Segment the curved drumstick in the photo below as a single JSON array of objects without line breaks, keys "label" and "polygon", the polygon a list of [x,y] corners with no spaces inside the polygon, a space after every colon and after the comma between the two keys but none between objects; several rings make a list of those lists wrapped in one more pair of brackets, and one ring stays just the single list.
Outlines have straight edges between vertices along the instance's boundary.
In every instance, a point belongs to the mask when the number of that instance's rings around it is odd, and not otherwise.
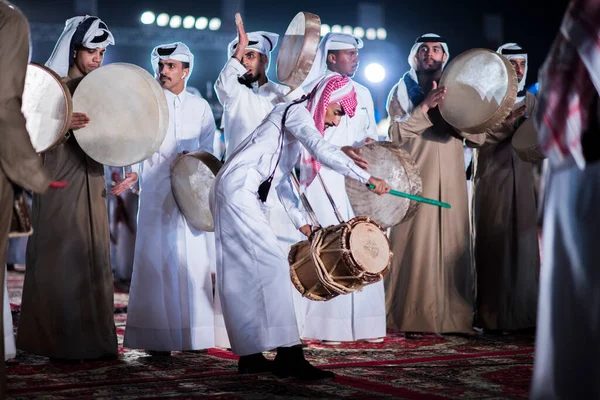
[{"label": "curved drumstick", "polygon": [[[427,198],[415,195],[410,194],[403,192],[394,190],[390,190],[389,194],[410,199],[415,201],[450,209],[451,208],[450,204]],[[367,183],[366,186],[370,189],[374,189],[373,185]]]}]

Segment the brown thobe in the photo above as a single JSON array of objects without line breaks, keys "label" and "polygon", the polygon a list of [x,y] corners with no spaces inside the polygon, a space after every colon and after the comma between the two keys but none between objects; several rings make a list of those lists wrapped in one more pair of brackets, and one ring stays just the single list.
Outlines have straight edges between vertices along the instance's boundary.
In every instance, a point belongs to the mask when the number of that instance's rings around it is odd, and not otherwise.
[{"label": "brown thobe", "polygon": [[[438,109],[431,109],[426,115],[418,106],[408,114],[399,104],[396,85],[392,90],[388,103],[388,111],[391,119],[390,136],[393,142],[400,144],[410,153],[420,170],[423,196],[449,203],[451,210],[421,203],[415,216],[408,221],[392,228],[390,239],[394,255],[390,271],[385,280],[387,319],[388,327],[409,332],[467,333],[472,331],[474,299],[474,271],[472,266],[467,191],[462,134],[455,130],[442,119]],[[471,135],[472,146],[483,142],[484,135]]]},{"label": "brown thobe", "polygon": [[[33,196],[32,215],[35,230],[28,242],[26,258],[26,271],[19,328],[17,336],[17,348],[32,353],[60,359],[93,359],[117,354],[117,341],[114,321],[113,282],[109,251],[109,236],[104,167],[85,154],[73,136],[66,143],[43,153],[44,165],[50,170],[54,180],[66,181],[70,184],[64,189]],[[77,77],[71,76],[64,79],[71,88],[69,81]]]},{"label": "brown thobe", "polygon": [[[476,326],[488,329],[514,330],[535,327],[536,318],[540,260],[537,230],[535,187],[532,164],[522,161],[512,148],[511,141],[517,126],[502,124],[501,127],[487,133],[485,144],[477,152],[474,177],[474,200],[473,204],[475,244],[475,262],[477,274],[477,299]],[[531,114],[535,107],[535,97],[528,93],[525,101],[528,107],[527,114]]]},{"label": "brown thobe", "polygon": [[[0,236],[0,285],[4,282],[6,254],[8,243],[8,237],[12,215],[13,197],[13,183],[37,192],[45,192],[50,182],[50,177],[44,169],[40,159],[33,148],[26,130],[25,119],[21,111],[23,91],[29,52],[29,27],[27,21],[23,15],[0,1],[0,70],[2,74],[0,81]],[[3,318],[0,319],[0,399],[4,396],[6,389],[4,358],[4,347]],[[4,296],[0,294],[0,314],[4,306],[3,302]]]}]

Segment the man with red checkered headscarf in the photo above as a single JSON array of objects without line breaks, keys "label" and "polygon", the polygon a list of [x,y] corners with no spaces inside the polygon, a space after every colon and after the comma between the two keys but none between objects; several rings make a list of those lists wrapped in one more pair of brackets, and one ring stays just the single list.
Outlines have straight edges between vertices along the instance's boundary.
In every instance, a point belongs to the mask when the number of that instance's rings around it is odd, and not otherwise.
[{"label": "man with red checkered headscarf", "polygon": [[600,234],[600,66],[600,3],[596,0],[572,0],[566,12],[558,35],[540,72],[540,90],[538,94],[538,106],[533,117],[537,128],[539,142],[548,159],[543,227],[542,258],[534,369],[530,398],[535,400],[560,399],[600,399],[600,347],[598,340],[600,329],[600,262],[598,258],[598,246]]},{"label": "man with red checkered headscarf", "polygon": [[[218,284],[225,322],[233,353],[240,355],[238,373],[272,372],[280,377],[290,376],[310,380],[334,377],[332,373],[315,368],[305,360],[301,346],[289,281],[289,263],[264,212],[264,203],[269,195],[269,188],[273,186],[296,228],[308,237],[312,230],[298,206],[290,177],[291,170],[301,161],[301,179],[307,183],[314,178],[321,164],[361,182],[375,184],[375,192],[381,194],[389,191],[388,183],[374,177],[359,167],[337,147],[329,144],[322,138],[325,127],[337,125],[344,114],[353,115],[356,107],[356,95],[348,77],[336,75],[323,80],[308,96],[294,102],[276,106],[259,127],[242,142],[228,159],[217,176],[211,191],[211,208],[215,221],[215,229]],[[266,360],[261,352],[277,348],[277,356],[273,362]],[[300,156],[304,145],[310,155]]]}]

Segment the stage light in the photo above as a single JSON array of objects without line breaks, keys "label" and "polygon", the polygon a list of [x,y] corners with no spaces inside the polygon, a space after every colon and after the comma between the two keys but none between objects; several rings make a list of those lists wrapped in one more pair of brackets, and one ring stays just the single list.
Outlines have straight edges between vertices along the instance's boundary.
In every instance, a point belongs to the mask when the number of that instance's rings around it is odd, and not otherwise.
[{"label": "stage light", "polygon": [[374,83],[378,83],[384,80],[385,78],[385,71],[384,67],[379,64],[375,63],[370,63],[365,69],[365,76],[370,82]]},{"label": "stage light", "polygon": [[196,29],[201,30],[206,29],[208,26],[209,22],[207,18],[205,17],[200,17],[196,20],[195,27]]},{"label": "stage light", "polygon": [[350,36],[353,32],[353,28],[351,26],[347,25],[343,27],[342,32],[346,34],[350,34]]},{"label": "stage light", "polygon": [[221,28],[221,20],[218,18],[212,18],[209,23],[209,29],[215,31]]},{"label": "stage light", "polygon": [[377,35],[376,32],[377,31],[373,28],[368,28],[366,31],[366,38],[369,40],[375,40]]},{"label": "stage light", "polygon": [[331,28],[331,32],[337,33],[341,33],[342,31],[342,27],[339,25],[333,25]]},{"label": "stage light", "polygon": [[170,19],[169,25],[170,27],[175,29],[180,27],[182,22],[182,18],[181,17],[177,15],[173,15]]},{"label": "stage light", "polygon": [[157,16],[156,21],[157,25],[163,27],[167,26],[169,22],[170,17],[169,15],[165,13],[162,13]]},{"label": "stage light", "polygon": [[141,16],[141,22],[146,25],[154,23],[156,18],[154,13],[150,11],[145,11]]},{"label": "stage light", "polygon": [[355,27],[353,31],[354,36],[355,36],[362,39],[364,37],[365,33],[364,29],[361,27]]},{"label": "stage light", "polygon": [[328,33],[332,31],[331,30],[330,26],[326,24],[322,24],[321,27],[320,35],[323,36],[324,36]]},{"label": "stage light", "polygon": [[191,16],[186,16],[183,20],[183,27],[186,29],[190,29],[194,27],[195,21],[195,17]]},{"label": "stage light", "polygon": [[386,29],[382,28],[378,28],[376,32],[376,35],[379,40],[385,40],[387,37],[387,33]]}]

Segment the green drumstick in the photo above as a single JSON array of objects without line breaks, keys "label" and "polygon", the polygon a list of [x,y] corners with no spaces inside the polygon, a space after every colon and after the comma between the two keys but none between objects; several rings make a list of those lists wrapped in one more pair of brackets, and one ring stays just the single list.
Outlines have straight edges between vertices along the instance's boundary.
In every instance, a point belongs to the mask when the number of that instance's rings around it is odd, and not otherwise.
[{"label": "green drumstick", "polygon": [[[451,208],[450,204],[427,198],[406,193],[399,191],[394,190],[390,190],[389,194],[396,195],[394,196],[404,197],[415,201],[429,204],[445,208]],[[376,186],[366,183],[367,187],[370,189],[374,189]]]}]

